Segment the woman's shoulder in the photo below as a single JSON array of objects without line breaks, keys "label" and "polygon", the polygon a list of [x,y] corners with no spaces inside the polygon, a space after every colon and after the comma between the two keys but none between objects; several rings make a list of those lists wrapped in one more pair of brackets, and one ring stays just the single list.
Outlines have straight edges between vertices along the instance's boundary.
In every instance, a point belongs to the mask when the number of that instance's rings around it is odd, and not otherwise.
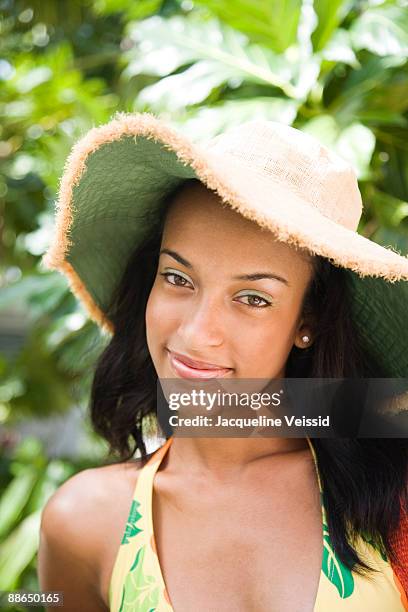
[{"label": "woman's shoulder", "polygon": [[85,469],[68,478],[50,497],[43,511],[43,518],[51,513],[60,515],[69,514],[75,508],[75,517],[71,516],[71,518],[87,519],[87,515],[84,511],[92,509],[94,505],[112,499],[113,492],[127,491],[136,481],[141,468],[140,461],[127,461],[119,463],[114,463]]},{"label": "woman's shoulder", "polygon": [[114,528],[119,522],[119,527],[123,527],[139,475],[143,465],[140,459],[134,459],[128,461],[113,463],[85,469],[68,478],[52,495],[47,502],[43,510],[41,523],[42,529],[58,532],[59,537],[67,540],[79,547],[83,546],[87,552],[104,545],[104,538],[100,537],[106,528]]},{"label": "woman's shoulder", "polygon": [[[61,559],[61,563],[74,564],[92,589],[99,595],[102,601],[106,603],[108,578],[122,537],[135,487],[142,467],[140,459],[84,469],[67,479],[50,497],[43,510],[41,520],[40,555]],[[48,591],[51,587],[48,577],[41,577],[48,585]],[[66,571],[63,566],[60,571]]]}]

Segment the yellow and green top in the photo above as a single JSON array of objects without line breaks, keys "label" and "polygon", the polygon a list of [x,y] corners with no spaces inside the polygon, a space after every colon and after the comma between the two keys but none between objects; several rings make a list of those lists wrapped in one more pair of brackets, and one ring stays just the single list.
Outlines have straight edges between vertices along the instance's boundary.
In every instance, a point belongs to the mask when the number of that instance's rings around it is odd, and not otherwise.
[{"label": "yellow and green top", "polygon": [[[141,470],[136,485],[125,530],[114,565],[109,588],[110,612],[174,612],[164,581],[156,549],[153,524],[152,507],[153,482],[155,474],[173,439],[171,436],[152,456]],[[323,552],[322,564],[314,612],[367,612],[408,612],[408,601],[402,587],[387,558],[383,557],[370,543],[362,538],[355,545],[359,556],[379,572],[373,574],[370,580],[348,569],[338,558],[332,548],[323,501],[321,480],[314,448],[307,438],[313,457],[321,495]]]}]

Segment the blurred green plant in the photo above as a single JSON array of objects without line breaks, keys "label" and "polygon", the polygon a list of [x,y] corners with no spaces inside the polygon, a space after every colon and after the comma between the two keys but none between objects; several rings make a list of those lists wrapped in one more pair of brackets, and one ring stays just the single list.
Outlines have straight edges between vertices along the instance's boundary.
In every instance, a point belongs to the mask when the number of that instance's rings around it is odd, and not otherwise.
[{"label": "blurred green plant", "polygon": [[[50,461],[40,443],[35,438],[29,437],[19,443],[11,454],[3,454],[0,458],[0,488],[2,492],[0,500],[0,592],[19,589],[37,590],[36,555],[38,549],[41,512],[45,504],[54,491],[68,478],[78,471],[90,467],[90,462],[83,460],[74,462],[65,460],[55,459]],[[6,607],[9,611],[23,609],[18,607]]]}]

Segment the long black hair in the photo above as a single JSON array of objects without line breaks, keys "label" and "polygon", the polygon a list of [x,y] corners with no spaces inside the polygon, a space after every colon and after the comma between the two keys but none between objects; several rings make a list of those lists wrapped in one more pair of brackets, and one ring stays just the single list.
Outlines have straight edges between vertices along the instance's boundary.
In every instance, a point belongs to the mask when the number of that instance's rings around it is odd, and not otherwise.
[{"label": "long black hair", "polygon": [[[132,253],[107,313],[114,326],[114,334],[100,356],[96,366],[91,393],[90,412],[93,429],[109,443],[109,454],[118,456],[121,461],[130,460],[139,450],[143,464],[147,458],[145,442],[147,433],[156,424],[157,376],[147,345],[145,323],[146,304],[155,278],[166,210],[177,190],[163,204],[163,214],[140,246]],[[355,538],[362,534],[385,555],[396,561],[390,538],[400,522],[402,508],[407,508],[408,453],[406,439],[313,438],[323,489],[323,495],[331,541],[335,552],[347,567],[363,574],[372,569],[360,559],[354,547]],[[349,286],[346,271],[333,265],[326,259],[317,256],[312,258],[313,275],[303,301],[303,313],[317,321],[312,345],[306,350],[293,347],[286,365],[285,377],[317,377],[322,378],[383,377],[384,373],[365,351],[363,342],[354,326],[350,310]]]}]

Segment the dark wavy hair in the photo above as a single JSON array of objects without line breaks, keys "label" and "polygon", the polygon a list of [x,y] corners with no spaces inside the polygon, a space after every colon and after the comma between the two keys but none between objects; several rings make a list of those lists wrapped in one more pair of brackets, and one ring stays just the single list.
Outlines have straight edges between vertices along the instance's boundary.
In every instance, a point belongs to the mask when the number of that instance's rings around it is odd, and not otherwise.
[{"label": "dark wavy hair", "polygon": [[[163,202],[163,213],[141,245],[132,253],[107,314],[114,326],[114,334],[98,359],[93,380],[90,403],[90,416],[94,430],[109,443],[109,455],[117,455],[121,461],[131,460],[138,450],[143,465],[148,457],[145,444],[146,434],[156,421],[157,375],[147,346],[145,323],[146,304],[155,278],[166,211],[179,187]],[[360,559],[354,547],[355,538],[363,534],[384,554],[396,562],[390,539],[398,525],[408,501],[407,481],[408,473],[407,443],[405,439],[314,438],[313,442],[323,486],[323,498],[327,513],[328,526],[333,547],[337,555],[346,566],[362,574],[367,574],[372,569]],[[286,377],[349,378],[380,377],[386,376],[364,348],[364,344],[353,324],[350,308],[349,287],[346,270],[333,265],[323,257],[311,257],[313,276],[303,299],[303,313],[316,321],[313,345],[306,349],[293,348],[286,364]]]}]

